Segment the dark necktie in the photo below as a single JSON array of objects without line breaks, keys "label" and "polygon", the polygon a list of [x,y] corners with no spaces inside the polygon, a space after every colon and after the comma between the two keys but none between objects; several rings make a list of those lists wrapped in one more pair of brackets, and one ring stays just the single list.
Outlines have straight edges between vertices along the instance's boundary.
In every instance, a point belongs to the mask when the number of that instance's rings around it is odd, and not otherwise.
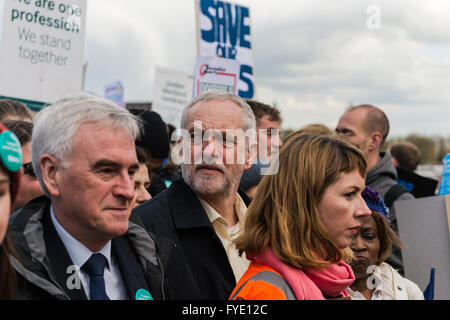
[{"label": "dark necktie", "polygon": [[86,262],[82,267],[82,270],[86,272],[89,276],[90,282],[90,296],[91,300],[110,300],[106,293],[105,287],[104,276],[103,278],[104,273],[104,269],[108,262],[106,258],[101,254],[97,253],[92,255]]}]

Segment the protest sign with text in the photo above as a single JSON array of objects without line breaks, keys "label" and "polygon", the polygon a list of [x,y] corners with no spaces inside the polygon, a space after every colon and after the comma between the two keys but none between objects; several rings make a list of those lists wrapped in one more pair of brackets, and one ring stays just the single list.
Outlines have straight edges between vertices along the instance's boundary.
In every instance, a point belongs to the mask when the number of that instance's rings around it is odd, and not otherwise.
[{"label": "protest sign with text", "polygon": [[193,88],[193,76],[182,71],[167,68],[157,67],[156,70],[154,84],[152,110],[158,113],[167,124],[171,124],[178,128],[180,124],[182,111],[189,102],[192,96]]},{"label": "protest sign with text", "polygon": [[215,56],[229,59],[233,59],[239,62],[240,66],[238,81],[238,95],[244,98],[253,98],[255,93],[254,76],[254,68],[250,20],[250,11],[248,7],[243,6],[227,2],[214,0],[196,0],[198,43],[198,55],[205,56]]},{"label": "protest sign with text", "polygon": [[4,9],[2,31],[2,40],[0,54],[0,95],[20,99],[50,103],[69,93],[79,92],[82,88],[84,44],[87,0],[4,0]]},{"label": "protest sign with text", "polygon": [[236,94],[238,90],[239,63],[235,60],[216,57],[212,57],[198,56],[196,62],[194,84],[194,97],[195,97],[202,93],[211,89],[216,89]]}]

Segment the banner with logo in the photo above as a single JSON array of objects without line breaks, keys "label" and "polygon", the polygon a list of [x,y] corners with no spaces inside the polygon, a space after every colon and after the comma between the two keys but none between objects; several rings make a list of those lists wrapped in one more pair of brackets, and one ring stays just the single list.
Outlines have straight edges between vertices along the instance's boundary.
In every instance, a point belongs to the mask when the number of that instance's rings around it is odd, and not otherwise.
[{"label": "banner with logo", "polygon": [[254,76],[254,62],[252,48],[252,43],[250,13],[250,9],[247,7],[227,2],[215,0],[196,0],[197,23],[198,55],[203,56],[215,56],[234,60],[238,61],[240,65],[238,75],[238,89],[237,94],[244,98],[253,98],[255,93]]},{"label": "banner with logo", "polygon": [[239,63],[235,60],[216,57],[212,57],[198,56],[196,62],[194,81],[194,97],[195,97],[202,93],[211,89],[216,89],[232,93],[237,94],[238,90],[239,69],[240,67]]},{"label": "banner with logo", "polygon": [[3,17],[0,57],[0,95],[32,102],[51,103],[69,93],[74,93],[82,91],[83,64],[87,0],[24,1],[4,0]]}]

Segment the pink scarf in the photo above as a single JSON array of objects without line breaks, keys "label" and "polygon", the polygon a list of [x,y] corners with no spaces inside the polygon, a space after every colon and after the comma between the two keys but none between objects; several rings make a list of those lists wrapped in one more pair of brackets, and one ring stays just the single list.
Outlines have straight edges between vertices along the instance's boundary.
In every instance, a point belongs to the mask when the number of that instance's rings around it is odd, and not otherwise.
[{"label": "pink scarf", "polygon": [[303,269],[299,269],[288,266],[275,256],[269,246],[262,254],[253,256],[248,254],[247,258],[261,264],[266,265],[271,267],[281,274],[286,280],[290,286],[298,300],[325,300],[324,295],[331,297],[336,297],[342,294],[348,296],[346,289],[354,282],[355,278],[353,271],[349,265],[342,261],[336,264],[332,264],[329,268],[319,271],[309,268]]}]

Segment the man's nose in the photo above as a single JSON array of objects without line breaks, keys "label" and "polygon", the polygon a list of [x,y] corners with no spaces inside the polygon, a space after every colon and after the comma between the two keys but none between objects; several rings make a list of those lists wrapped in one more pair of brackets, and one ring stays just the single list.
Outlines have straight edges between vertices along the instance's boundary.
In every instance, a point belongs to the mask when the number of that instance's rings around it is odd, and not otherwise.
[{"label": "man's nose", "polygon": [[[208,163],[212,163],[214,159],[215,159],[219,156],[219,152],[218,147],[219,149],[220,145],[219,141],[216,141],[214,137],[213,137],[203,142],[203,152],[204,162]],[[210,159],[211,162],[210,162],[206,159]]]},{"label": "man's nose", "polygon": [[113,189],[113,195],[117,197],[121,197],[127,200],[133,201],[135,194],[134,185],[134,181],[131,176],[127,173],[120,176],[116,182],[116,184]]},{"label": "man's nose", "polygon": [[280,149],[283,145],[283,143],[279,135],[277,137],[278,141],[278,145]]}]

